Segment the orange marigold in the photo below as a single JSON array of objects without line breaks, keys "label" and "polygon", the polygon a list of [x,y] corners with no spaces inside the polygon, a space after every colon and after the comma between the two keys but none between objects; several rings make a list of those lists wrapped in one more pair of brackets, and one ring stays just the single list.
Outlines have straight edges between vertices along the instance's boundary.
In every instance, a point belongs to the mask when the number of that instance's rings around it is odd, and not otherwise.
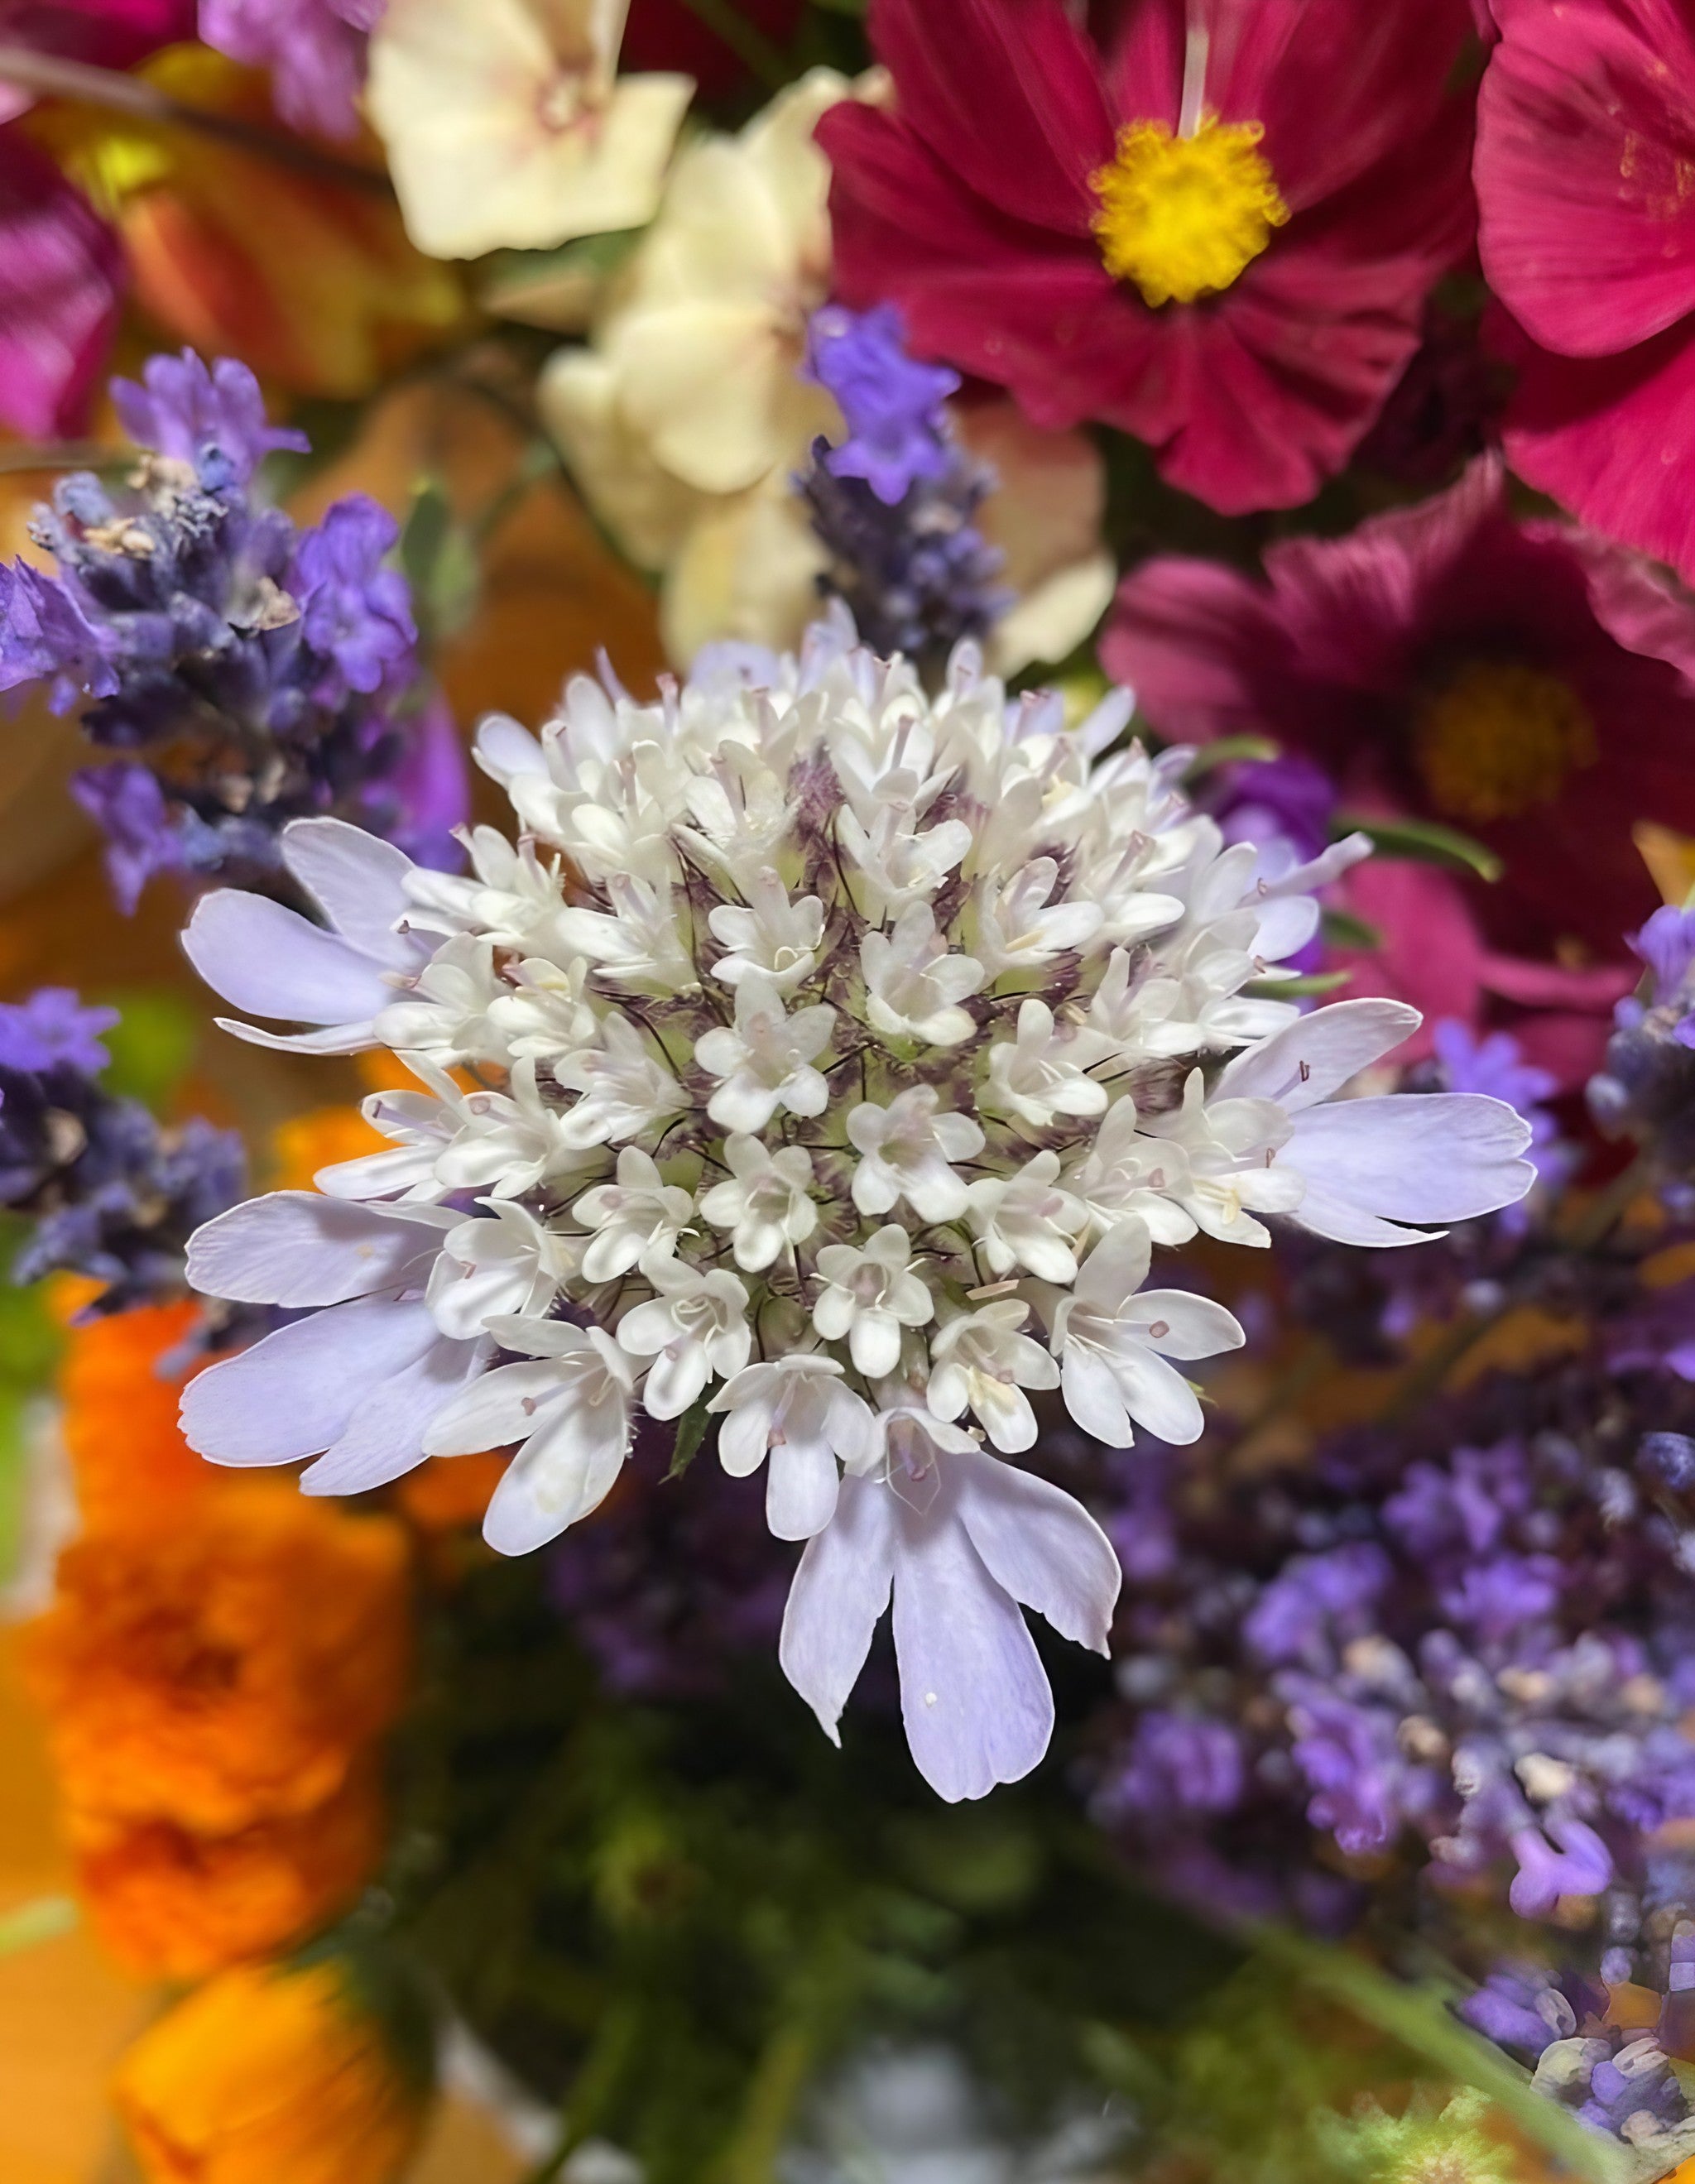
[{"label": "orange marigold", "polygon": [[272,1189],[303,1190],[313,1189],[315,1174],[326,1167],[390,1149],[390,1142],[366,1121],[358,1106],[332,1106],[312,1110],[282,1123],[272,1134],[271,1150],[274,1170]]},{"label": "orange marigold", "polygon": [[237,1968],[211,1981],[150,2029],[124,2058],[114,2081],[114,2098],[148,2184],[390,2184],[415,2146],[422,2118],[422,2099],[399,2068],[374,2018],[360,2005],[335,1964],[321,1963],[294,1971]]},{"label": "orange marigold", "polygon": [[110,1820],[168,1819],[196,1833],[231,1833],[263,1821],[310,1811],[341,1787],[358,1752],[393,1719],[404,1695],[409,1646],[407,1544],[404,1529],[388,1518],[362,1517],[301,1496],[291,1484],[241,1480],[189,1504],[171,1519],[85,1535],[61,1556],[55,1604],[33,1627],[30,1654],[35,1684],[50,1714],[50,1741],[67,1804]]},{"label": "orange marigold", "polygon": [[270,1954],[292,1946],[349,1908],[381,1858],[385,1839],[384,1808],[373,1764],[359,1767],[323,1804],[304,1814],[261,1822],[230,1835],[198,1836],[164,1819],[127,1823],[74,1809],[68,1817],[80,1888],[102,1942],[125,1967],[142,1978],[194,1981],[243,1959]]},{"label": "orange marigold", "polygon": [[199,1306],[188,1299],[181,1303],[142,1307],[69,1327],[60,1374],[64,1438],[73,1474],[77,1505],[85,1527],[96,1530],[170,1507],[209,1490],[219,1476],[182,1439],[176,1420],[183,1375],[161,1372],[160,1364],[191,1334]]}]

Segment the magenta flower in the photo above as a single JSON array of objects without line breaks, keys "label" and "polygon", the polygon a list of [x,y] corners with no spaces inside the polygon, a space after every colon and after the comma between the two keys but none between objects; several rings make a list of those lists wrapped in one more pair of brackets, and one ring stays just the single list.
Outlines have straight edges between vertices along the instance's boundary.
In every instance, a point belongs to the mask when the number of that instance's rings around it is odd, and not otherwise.
[{"label": "magenta flower", "polygon": [[118,320],[125,276],[119,237],[47,157],[14,124],[0,129],[0,421],[25,437],[42,438],[76,432],[82,426]]},{"label": "magenta flower", "polygon": [[899,303],[917,350],[1008,387],[1036,424],[1056,429],[1099,420],[1148,442],[1168,480],[1228,514],[1302,503],[1347,461],[1416,348],[1425,292],[1466,247],[1472,211],[1464,176],[1469,115],[1445,84],[1470,20],[1465,0],[1200,0],[1071,7],[1054,0],[873,0],[870,39],[895,79],[893,106],[845,100],[817,127],[835,174],[831,201],[839,287],[850,304]]},{"label": "magenta flower", "polygon": [[1695,8],[1684,0],[1492,0],[1500,36],[1481,85],[1475,164],[1483,266],[1517,323],[1503,343],[1521,372],[1503,436],[1509,459],[1519,473],[1603,532],[1673,563],[1687,578],[1695,575],[1695,493],[1691,491],[1687,419],[1695,395],[1695,199],[1687,181],[1695,153]]},{"label": "magenta flower", "polygon": [[[1680,831],[1695,831],[1695,610],[1635,557],[1559,521],[1516,522],[1508,509],[1499,462],[1483,458],[1445,495],[1369,521],[1344,539],[1291,538],[1267,552],[1263,579],[1208,561],[1162,555],[1126,577],[1101,649],[1108,671],[1135,686],[1146,716],[1163,733],[1184,739],[1256,732],[1314,756],[1337,781],[1343,806],[1446,822],[1498,852],[1505,873],[1496,883],[1458,883],[1491,961],[1471,967],[1477,978],[1522,1005],[1594,1007],[1609,997],[1607,967],[1627,961],[1624,939],[1653,911],[1658,894],[1631,842],[1631,827],[1645,813]],[[1442,1013],[1469,1013],[1453,996]]]}]

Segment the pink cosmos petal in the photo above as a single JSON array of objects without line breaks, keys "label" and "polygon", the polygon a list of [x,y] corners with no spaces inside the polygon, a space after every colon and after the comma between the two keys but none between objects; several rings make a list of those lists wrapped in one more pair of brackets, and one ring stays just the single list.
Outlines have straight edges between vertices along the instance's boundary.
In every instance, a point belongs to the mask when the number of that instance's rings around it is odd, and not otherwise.
[{"label": "pink cosmos petal", "polygon": [[1062,1635],[1104,1654],[1122,1577],[1110,1540],[1079,1502],[1045,1479],[987,1456],[959,1454],[950,1460],[957,1469],[960,1519],[990,1577],[1018,1602],[1040,1613]]},{"label": "pink cosmos petal", "polygon": [[1480,89],[1476,172],[1483,267],[1497,292],[1537,343],[1566,355],[1607,356],[1647,341],[1695,309],[1695,195],[1687,181],[1695,163],[1695,22],[1676,0],[1519,0],[1496,9],[1502,33]]},{"label": "pink cosmos petal", "polygon": [[326,1450],[344,1433],[355,1410],[377,1384],[412,1364],[438,1340],[430,1313],[422,1304],[364,1300],[332,1307],[282,1328],[248,1349],[197,1374],[184,1389],[181,1413],[183,1434],[190,1446],[215,1462],[240,1466],[291,1462]]},{"label": "pink cosmos petal", "polygon": [[863,1667],[877,1624],[889,1604],[894,1571],[895,1499],[886,1485],[875,1479],[850,1477],[842,1479],[834,1520],[809,1541],[798,1566],[786,1605],[779,1642],[779,1662],[789,1682],[812,1708],[830,1741],[839,1744],[839,1716]]},{"label": "pink cosmos petal", "polygon": [[395,989],[385,982],[378,964],[348,942],[271,900],[231,889],[218,889],[201,898],[183,936],[183,949],[204,981],[227,1000],[254,1014],[336,1028],[366,1022],[396,999]]},{"label": "pink cosmos petal", "polygon": [[1519,365],[1519,379],[1504,421],[1502,438],[1513,468],[1525,480],[1607,535],[1671,564],[1687,581],[1695,581],[1695,492],[1691,492],[1689,418],[1695,405],[1695,329],[1681,323],[1622,354],[1591,359],[1559,357],[1497,326],[1496,341]]},{"label": "pink cosmos petal", "polygon": [[438,1337],[417,1357],[379,1379],[367,1379],[368,1391],[354,1408],[342,1435],[300,1476],[301,1490],[313,1496],[365,1492],[406,1474],[424,1460],[423,1435],[431,1418],[449,1401],[488,1356],[488,1346]]},{"label": "pink cosmos petal", "polygon": [[[1377,162],[1391,159],[1435,116],[1467,27],[1467,0],[1424,0],[1420,6],[1361,5],[1361,0],[1267,0],[1246,8],[1237,0],[1207,0],[1195,13],[1212,36],[1207,73],[1207,102],[1224,120],[1258,120],[1266,131],[1263,146],[1285,200],[1296,213],[1349,187]],[[1183,18],[1188,0],[1162,0],[1168,13]]]},{"label": "pink cosmos petal", "polygon": [[1053,1696],[1032,1638],[1018,1607],[990,1573],[965,1530],[945,1487],[923,1517],[902,1503],[894,1580],[894,1624],[903,1719],[914,1763],[935,1792],[949,1803],[985,1795],[999,1783],[1019,1780],[1040,1762],[1051,1739],[1054,1719]]},{"label": "pink cosmos petal", "polygon": [[[1115,131],[1097,79],[1097,57],[1060,0],[1020,0],[1018,20],[1001,0],[926,0],[917,8],[900,0],[873,0],[867,26],[877,55],[896,73],[901,87],[901,110],[939,161],[1003,213],[1074,236],[1087,236],[1096,202],[1088,187],[1088,176],[1112,157]],[[962,54],[972,56],[968,71],[959,67]]]},{"label": "pink cosmos petal", "polygon": [[421,1284],[438,1252],[440,1232],[436,1228],[372,1213],[361,1205],[306,1191],[277,1192],[240,1204],[199,1228],[188,1244],[187,1273],[189,1284],[204,1295],[237,1301],[270,1303],[290,1308],[333,1305],[375,1292]]},{"label": "pink cosmos petal", "polygon": [[118,237],[49,159],[14,125],[0,130],[0,421],[20,435],[43,438],[79,432],[86,423],[92,387],[104,364],[120,311],[125,265]]}]

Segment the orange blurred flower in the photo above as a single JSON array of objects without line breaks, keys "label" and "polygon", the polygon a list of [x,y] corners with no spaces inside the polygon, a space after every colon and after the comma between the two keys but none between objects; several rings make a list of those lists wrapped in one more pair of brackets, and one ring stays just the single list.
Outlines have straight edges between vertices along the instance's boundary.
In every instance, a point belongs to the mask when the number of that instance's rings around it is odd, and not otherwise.
[{"label": "orange blurred flower", "polygon": [[232,1834],[204,1836],[163,1818],[129,1824],[72,1809],[67,1828],[76,1858],[79,1888],[104,1947],[137,1975],[179,1981],[196,1980],[237,1961],[272,1953],[299,1941],[350,1907],[381,1857],[385,1839],[385,1808],[373,1765],[360,1765],[326,1802],[307,1813],[261,1822]]},{"label": "orange blurred flower", "polygon": [[[186,1446],[177,1425],[183,1375],[160,1370],[164,1360],[190,1336],[199,1309],[193,1300],[137,1309],[69,1327],[59,1379],[64,1445],[71,1466],[78,1510],[84,1527],[93,1532],[177,1506],[215,1486],[220,1475]],[[79,1300],[69,1281],[55,1300],[68,1315]]]},{"label": "orange blurred flower", "polygon": [[443,1532],[481,1523],[510,1459],[505,1451],[493,1451],[485,1453],[428,1460],[396,1483],[396,1499],[407,1518],[422,1532]]},{"label": "orange blurred flower", "polygon": [[69,1807],[113,1820],[165,1817],[200,1833],[229,1832],[314,1808],[341,1788],[358,1753],[393,1719],[404,1696],[408,1651],[406,1540],[399,1525],[304,1499],[288,1483],[243,1481],[193,1502],[168,1521],[146,1521],[77,1540],[59,1559],[57,1601],[31,1632],[31,1674],[50,1716],[50,1743]]},{"label": "orange blurred flower", "polygon": [[114,2097],[148,2184],[389,2184],[416,2143],[422,2114],[421,2097],[401,2073],[374,2018],[360,2007],[337,1966],[323,1962],[296,1971],[237,1969],[213,1980],[149,2030],[124,2059],[114,2081]]},{"label": "orange blurred flower", "polygon": [[[31,120],[124,236],[137,300],[153,318],[207,355],[233,354],[298,393],[349,399],[367,393],[386,373],[460,324],[466,312],[461,285],[449,269],[425,258],[407,241],[397,208],[383,191],[299,171],[201,132],[101,111],[65,109]],[[138,73],[189,105],[238,120],[268,123],[271,114],[265,78],[202,47],[179,46],[158,55]]]},{"label": "orange blurred flower", "polygon": [[[314,1188],[314,1176],[324,1167],[388,1150],[390,1143],[365,1119],[358,1106],[332,1106],[312,1110],[281,1123],[272,1134],[271,1148],[274,1167],[270,1188],[279,1190],[307,1190]],[[416,1081],[408,1077],[407,1085],[415,1089]]]}]

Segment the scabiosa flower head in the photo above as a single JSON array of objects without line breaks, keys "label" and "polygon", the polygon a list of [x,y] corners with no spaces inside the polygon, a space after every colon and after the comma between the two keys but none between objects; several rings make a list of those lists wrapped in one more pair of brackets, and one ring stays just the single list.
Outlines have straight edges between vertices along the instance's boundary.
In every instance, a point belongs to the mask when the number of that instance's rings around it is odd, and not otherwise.
[{"label": "scabiosa flower head", "polygon": [[312,1489],[358,1491],[435,1454],[520,1445],[488,1513],[487,1536],[508,1552],[534,1546],[594,1509],[618,1477],[641,1418],[716,1427],[723,1468],[763,1481],[772,1530],[807,1542],[783,1624],[783,1665],[831,1734],[891,1594],[907,1731],[921,1767],[945,1797],[973,1796],[1034,1766],[1046,1743],[1052,1704],[1020,1607],[1101,1647],[1118,1577],[1108,1541],[1075,1502],[1011,1462],[1036,1440],[1031,1395],[1057,1388],[1091,1431],[1193,1439],[1202,1417],[1181,1367],[1242,1340],[1229,1313],[1185,1290],[1146,1287],[1152,1236],[1269,1241],[1260,1215],[1285,1214],[1329,1236],[1389,1245],[1522,1193],[1526,1126],[1488,1097],[1330,1099],[1411,1028],[1413,1012],[1369,1001],[1300,1014],[1277,968],[1313,931],[1312,889],[1359,845],[1269,879],[1250,844],[1229,848],[1178,786],[1183,759],[1107,750],[1129,716],[1123,693],[1073,731],[1051,696],[1012,700],[964,644],[932,698],[906,660],[878,659],[839,621],[815,627],[799,660],[725,650],[650,705],[579,677],[539,744],[508,721],[485,724],[478,753],[518,812],[520,846],[480,829],[467,878],[445,878],[333,820],[298,822],[283,850],[326,923],[230,890],[202,899],[186,941],[204,977],[243,1008],[316,1028],[243,1034],[313,1050],[393,1045],[423,1088],[367,1109],[396,1150],[322,1172],[321,1193],[278,1193],[211,1223],[194,1240],[191,1279],[209,1294],[316,1309],[191,1384],[183,1412],[192,1445],[226,1463],[316,1460]]},{"label": "scabiosa flower head", "polygon": [[224,873],[287,889],[276,835],[292,816],[335,811],[438,856],[465,807],[464,767],[450,719],[421,691],[415,629],[404,579],[383,563],[398,535],[392,517],[361,495],[336,503],[318,528],[303,532],[249,492],[257,465],[276,448],[304,448],[301,435],[267,426],[259,387],[245,365],[184,354],[151,359],[140,383],[117,382],[114,393],[125,424],[148,453],[128,486],[111,491],[86,473],[64,479],[33,532],[59,565],[56,576],[25,563],[0,570],[0,689],[43,682],[56,710],[81,707],[90,738],[122,757],[80,775],[73,791],[107,834],[109,876],[125,911],[155,872]]}]

